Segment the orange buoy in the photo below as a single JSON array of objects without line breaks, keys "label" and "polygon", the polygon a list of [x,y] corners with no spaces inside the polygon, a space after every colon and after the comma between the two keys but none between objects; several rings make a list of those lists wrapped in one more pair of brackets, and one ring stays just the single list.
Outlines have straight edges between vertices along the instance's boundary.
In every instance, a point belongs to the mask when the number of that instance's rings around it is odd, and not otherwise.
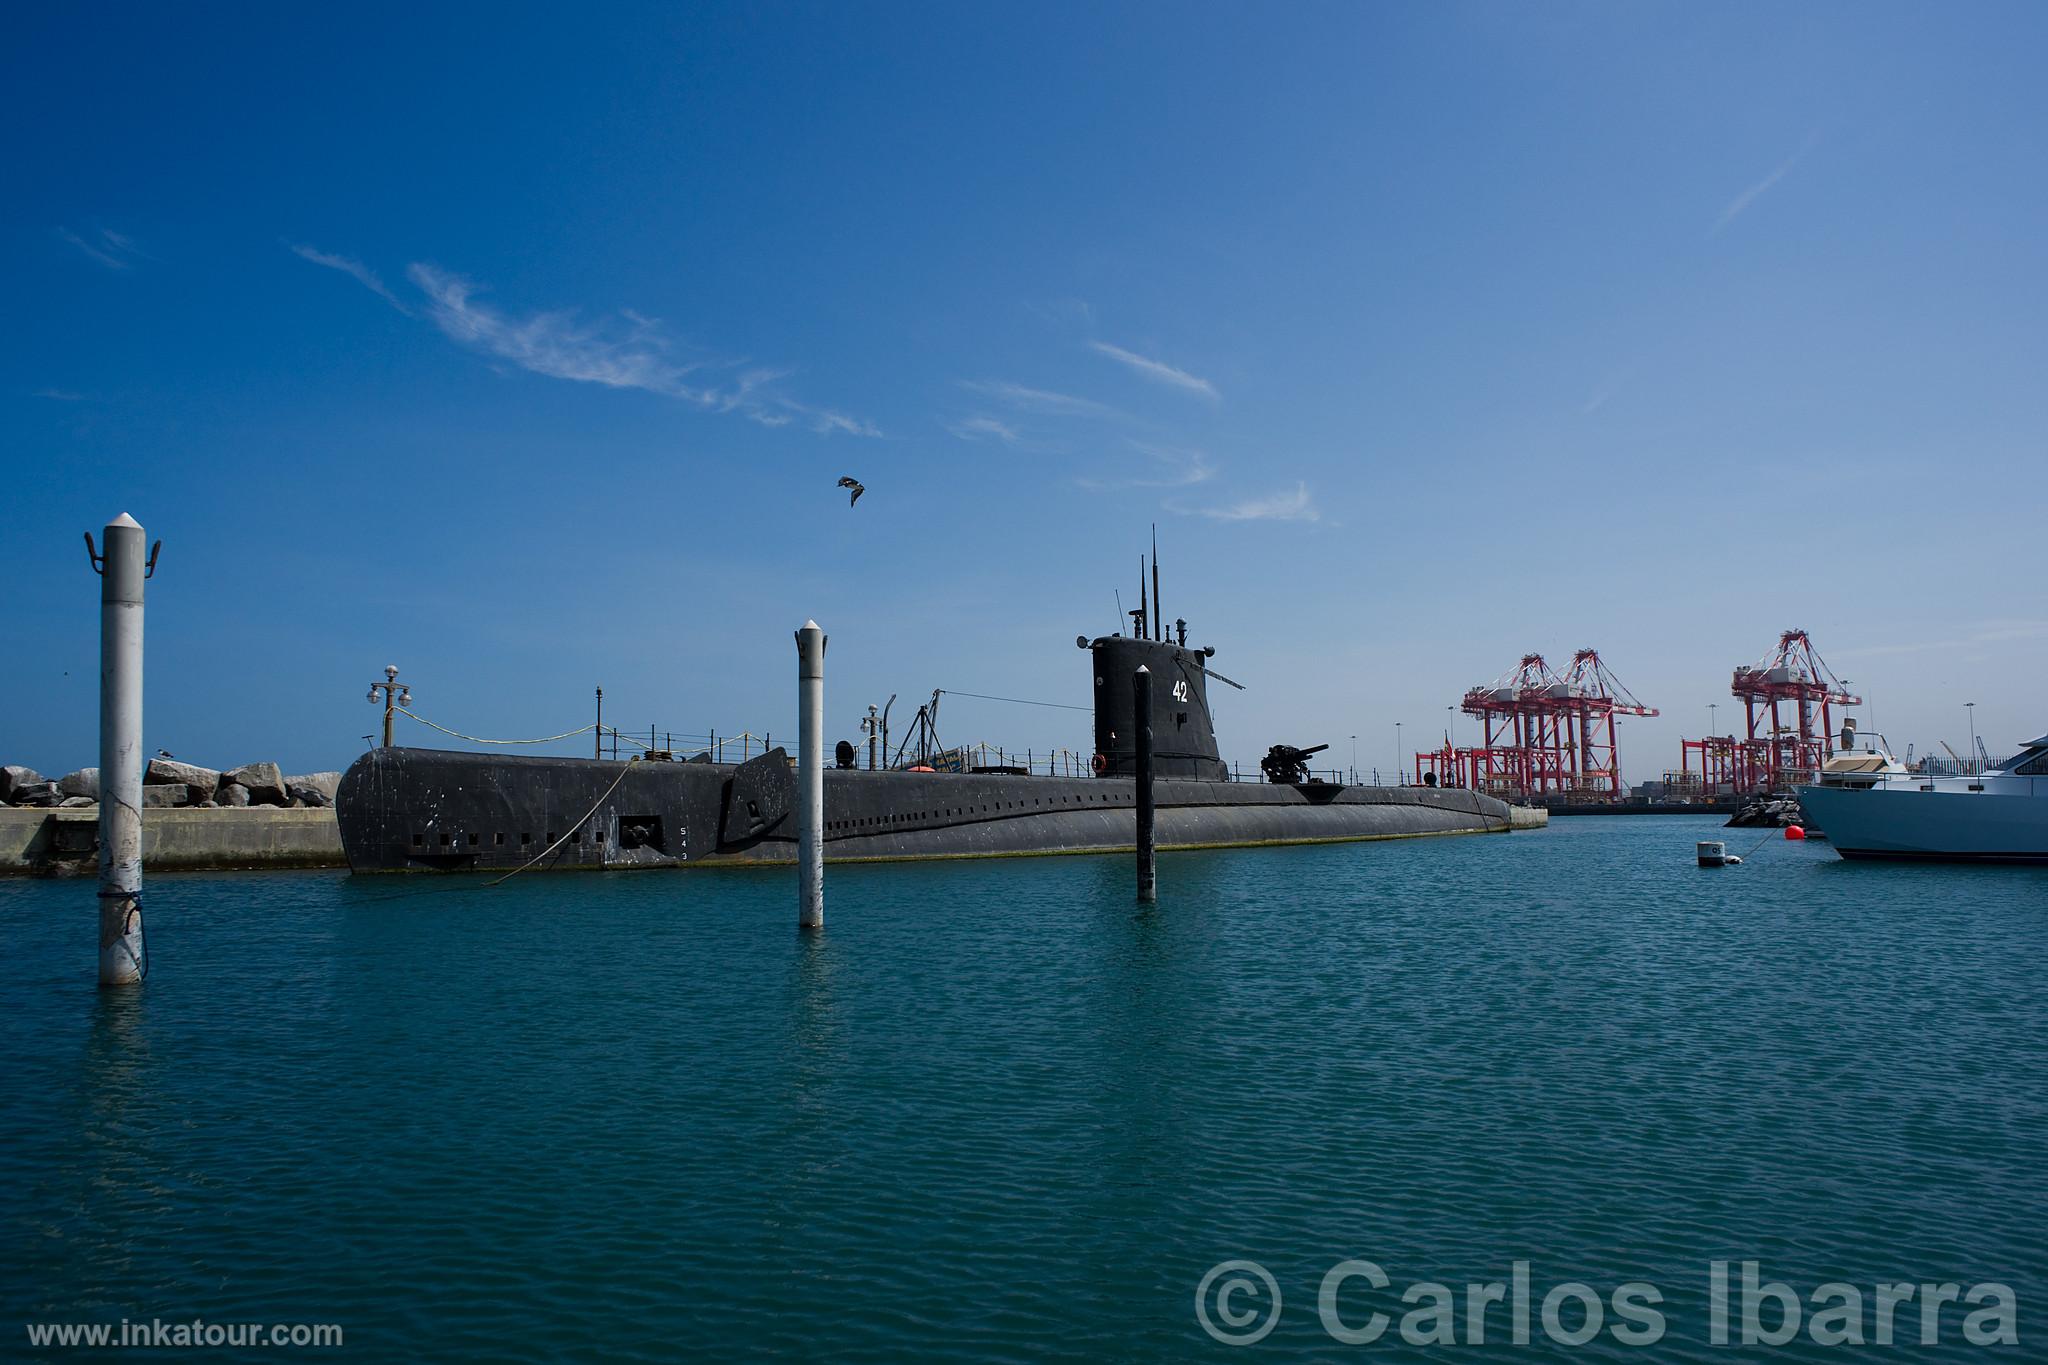
[{"label": "orange buoy", "polygon": [[1802,826],[1796,825],[1787,825],[1784,830],[1784,838],[1788,841],[1802,841],[1806,839],[1806,833]]}]

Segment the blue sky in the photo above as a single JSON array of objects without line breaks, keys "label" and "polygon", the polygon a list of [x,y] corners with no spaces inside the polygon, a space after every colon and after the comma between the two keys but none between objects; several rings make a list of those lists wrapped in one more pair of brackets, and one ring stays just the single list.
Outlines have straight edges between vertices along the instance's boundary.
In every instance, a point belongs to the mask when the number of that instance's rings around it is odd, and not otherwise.
[{"label": "blue sky", "polygon": [[[832,727],[851,738],[866,702],[945,689],[1085,703],[1088,674],[1072,637],[1109,631],[1156,520],[1173,614],[1249,689],[1217,702],[1228,754],[1323,740],[1389,767],[1395,732],[1440,734],[1451,702],[1535,649],[1559,663],[1589,644],[1661,718],[1624,724],[1626,775],[1655,777],[1727,698],[1729,671],[1804,626],[1897,742],[1964,744],[1967,700],[1994,749],[2048,729],[2038,525],[2047,505],[2048,90],[2037,77],[2048,17],[2037,5],[1371,6],[374,8],[335,12],[58,6],[19,15],[4,56],[7,300],[0,336],[0,449],[5,451],[0,758],[58,772],[94,760],[97,607],[78,534],[128,510],[166,543],[149,605],[148,743],[206,762],[342,766],[374,726],[363,688],[396,661],[425,715],[476,734],[541,735],[587,721],[595,684],[620,724],[793,733],[793,628],[810,615],[829,627]],[[947,739],[1086,747],[1086,716],[950,699]],[[849,511],[838,476],[870,489]]]}]

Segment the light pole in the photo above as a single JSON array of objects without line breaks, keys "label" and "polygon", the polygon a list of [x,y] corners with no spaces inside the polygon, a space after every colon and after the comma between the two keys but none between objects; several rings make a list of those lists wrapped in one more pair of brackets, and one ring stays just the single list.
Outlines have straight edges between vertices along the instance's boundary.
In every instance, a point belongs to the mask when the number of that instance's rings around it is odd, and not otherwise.
[{"label": "light pole", "polygon": [[1966,709],[1969,715],[1970,737],[1969,761],[1973,774],[1982,772],[1978,761],[1974,724],[1974,708],[1977,703],[1973,701],[1966,703]]},{"label": "light pole", "polygon": [[399,670],[396,665],[389,665],[384,669],[386,681],[379,683],[373,681],[368,690],[367,701],[374,705],[381,699],[384,703],[383,724],[383,747],[393,747],[394,708],[409,707],[412,702],[408,687],[402,686],[396,681]]},{"label": "light pole", "polygon": [[1709,736],[1717,735],[1717,711],[1718,707],[1716,703],[1709,703],[1710,719]]},{"label": "light pole", "polygon": [[1357,737],[1354,733],[1350,737],[1352,749],[1350,780],[1354,785],[1358,781],[1357,758]]},{"label": "light pole", "polygon": [[1397,738],[1395,772],[1397,777],[1397,785],[1405,785],[1405,774],[1406,770],[1405,759],[1402,737],[1402,722],[1396,721]]}]

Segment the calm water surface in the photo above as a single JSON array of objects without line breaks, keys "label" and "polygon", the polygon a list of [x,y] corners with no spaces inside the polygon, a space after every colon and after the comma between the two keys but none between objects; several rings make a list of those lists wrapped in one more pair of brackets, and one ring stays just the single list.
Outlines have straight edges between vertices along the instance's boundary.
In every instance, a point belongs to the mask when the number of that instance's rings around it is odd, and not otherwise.
[{"label": "calm water surface", "polygon": [[[1804,1336],[1768,1354],[1707,1346],[1708,1262],[1749,1258],[1805,1294],[1827,1281],[2004,1281],[2018,1292],[2021,1347],[1995,1354],[1966,1346],[1952,1308],[1938,1349],[1896,1348],[1899,1358],[2037,1358],[2048,1279],[2048,872],[1846,865],[1823,846],[1767,843],[1744,868],[1702,872],[1690,855],[1712,821],[1578,819],[1534,835],[1167,856],[1157,908],[1133,906],[1128,862],[1108,857],[832,870],[826,933],[800,937],[787,873],[523,876],[503,888],[318,874],[153,878],[148,900],[155,974],[140,992],[97,993],[90,884],[0,881],[2,1328],[23,1352],[22,1323],[162,1318],[343,1324],[351,1356],[390,1359],[830,1355],[850,1359],[1454,1358],[1488,1352],[1336,1344],[1316,1313],[1323,1273],[1348,1256],[1384,1266],[1394,1288],[1347,1287],[1340,1308],[1354,1326],[1422,1279],[1464,1286],[1530,1261],[1536,1297],[1560,1282],[1657,1284],[1668,1331],[1654,1352],[1622,1347],[1608,1332],[1569,1352],[1536,1332],[1526,1354],[1575,1359],[1834,1359]],[[1242,1354],[1211,1342],[1193,1312],[1203,1273],[1230,1257],[1259,1261],[1285,1300],[1274,1332]]]}]

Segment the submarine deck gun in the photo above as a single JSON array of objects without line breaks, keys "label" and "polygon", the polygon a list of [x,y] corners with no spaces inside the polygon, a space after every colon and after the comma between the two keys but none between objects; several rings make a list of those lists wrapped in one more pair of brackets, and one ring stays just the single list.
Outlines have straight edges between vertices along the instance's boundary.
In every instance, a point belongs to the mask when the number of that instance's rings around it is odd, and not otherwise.
[{"label": "submarine deck gun", "polygon": [[1269,783],[1281,785],[1298,785],[1311,781],[1306,759],[1329,748],[1328,743],[1304,749],[1284,744],[1275,744],[1259,764]]}]

